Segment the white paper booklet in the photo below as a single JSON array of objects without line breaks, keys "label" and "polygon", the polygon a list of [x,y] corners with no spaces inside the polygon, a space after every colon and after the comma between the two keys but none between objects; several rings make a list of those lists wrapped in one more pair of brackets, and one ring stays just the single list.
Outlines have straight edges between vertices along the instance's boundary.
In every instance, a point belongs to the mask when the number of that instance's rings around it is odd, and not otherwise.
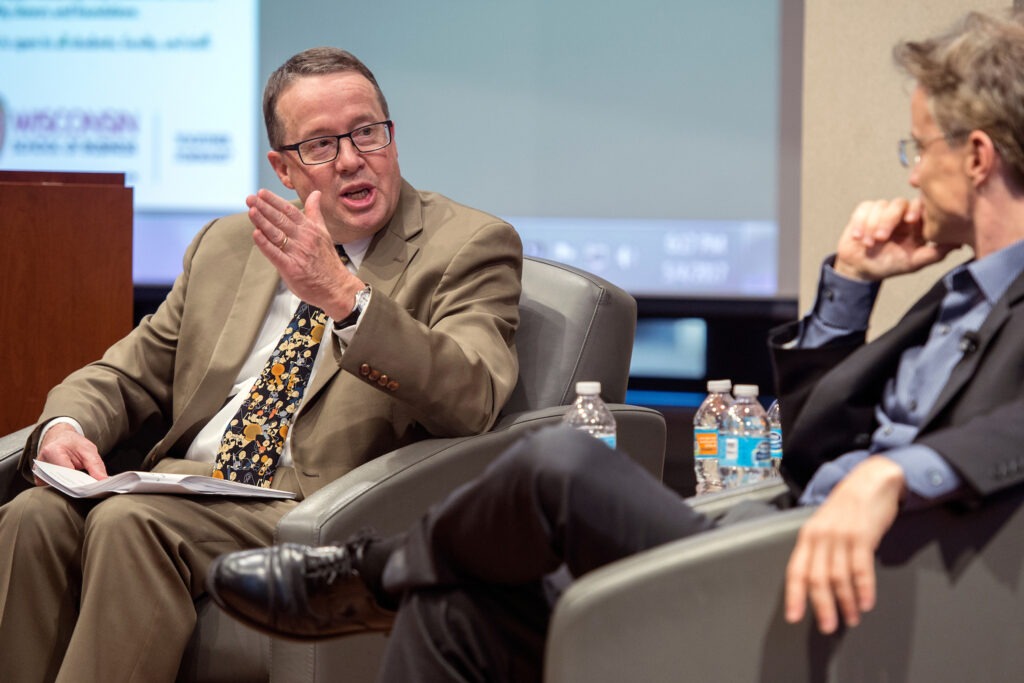
[{"label": "white paper booklet", "polygon": [[69,496],[77,498],[100,498],[123,493],[152,493],[190,495],[216,495],[295,499],[294,493],[223,480],[207,476],[137,471],[124,472],[102,480],[97,480],[85,472],[49,463],[34,460],[33,473],[40,479]]}]

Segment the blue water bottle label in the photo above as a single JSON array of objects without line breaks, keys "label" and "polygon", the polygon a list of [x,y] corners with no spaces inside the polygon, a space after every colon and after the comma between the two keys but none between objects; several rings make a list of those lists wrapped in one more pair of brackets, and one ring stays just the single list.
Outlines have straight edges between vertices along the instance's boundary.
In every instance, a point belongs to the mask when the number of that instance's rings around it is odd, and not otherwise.
[{"label": "blue water bottle label", "polygon": [[616,437],[615,433],[610,435],[606,435],[598,436],[597,438],[608,446],[609,448],[614,449],[616,448]]},{"label": "blue water bottle label", "polygon": [[767,437],[749,436],[729,436],[726,440],[725,457],[722,464],[727,466],[744,468],[769,467],[771,458],[769,443]]},{"label": "blue water bottle label", "polygon": [[782,439],[781,428],[776,427],[772,428],[769,436],[771,457],[777,459],[782,457]]}]

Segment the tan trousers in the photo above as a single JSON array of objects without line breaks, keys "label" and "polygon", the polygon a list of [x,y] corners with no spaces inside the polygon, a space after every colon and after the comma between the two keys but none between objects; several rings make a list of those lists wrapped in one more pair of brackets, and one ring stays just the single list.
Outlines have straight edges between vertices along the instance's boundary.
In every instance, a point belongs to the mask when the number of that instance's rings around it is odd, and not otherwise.
[{"label": "tan trousers", "polygon": [[221,553],[270,544],[277,521],[297,503],[293,501],[258,501],[210,496],[118,495],[98,502],[70,499],[48,488],[32,488],[0,508],[0,678],[15,683],[58,681],[62,683],[173,682],[196,622],[193,599],[204,592],[205,576],[210,562]]}]

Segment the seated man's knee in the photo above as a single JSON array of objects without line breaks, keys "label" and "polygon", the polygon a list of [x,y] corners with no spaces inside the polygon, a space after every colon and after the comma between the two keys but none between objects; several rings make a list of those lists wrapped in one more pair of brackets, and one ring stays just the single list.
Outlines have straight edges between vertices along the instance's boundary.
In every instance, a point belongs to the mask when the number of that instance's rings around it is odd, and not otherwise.
[{"label": "seated man's knee", "polygon": [[138,505],[133,496],[125,496],[113,496],[104,500],[93,509],[86,519],[86,534],[90,537],[109,535],[121,536],[132,529],[139,529],[144,526],[149,516],[145,514],[142,506]]},{"label": "seated man's knee", "polygon": [[509,470],[521,475],[525,474],[532,479],[572,477],[578,473],[600,465],[600,461],[609,457],[611,452],[606,445],[583,432],[567,425],[556,425],[539,430],[523,438],[510,448],[499,462],[502,469]]},{"label": "seated man's knee", "polygon": [[0,508],[0,527],[14,529],[26,539],[42,539],[62,526],[71,527],[81,527],[81,514],[75,507],[76,503],[50,487],[34,487],[22,492]]}]

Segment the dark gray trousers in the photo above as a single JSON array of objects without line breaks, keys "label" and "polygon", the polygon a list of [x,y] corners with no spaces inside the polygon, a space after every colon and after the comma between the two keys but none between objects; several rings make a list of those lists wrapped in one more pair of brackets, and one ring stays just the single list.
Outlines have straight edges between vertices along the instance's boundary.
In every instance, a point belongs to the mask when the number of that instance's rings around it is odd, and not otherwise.
[{"label": "dark gray trousers", "polygon": [[541,430],[516,444],[494,462],[482,476],[456,490],[412,528],[387,562],[383,579],[386,590],[403,597],[379,680],[407,683],[418,681],[541,681],[543,649],[553,599],[551,578],[567,572],[574,577],[629,555],[709,529],[713,523],[687,506],[684,501],[630,458],[567,426]]}]

